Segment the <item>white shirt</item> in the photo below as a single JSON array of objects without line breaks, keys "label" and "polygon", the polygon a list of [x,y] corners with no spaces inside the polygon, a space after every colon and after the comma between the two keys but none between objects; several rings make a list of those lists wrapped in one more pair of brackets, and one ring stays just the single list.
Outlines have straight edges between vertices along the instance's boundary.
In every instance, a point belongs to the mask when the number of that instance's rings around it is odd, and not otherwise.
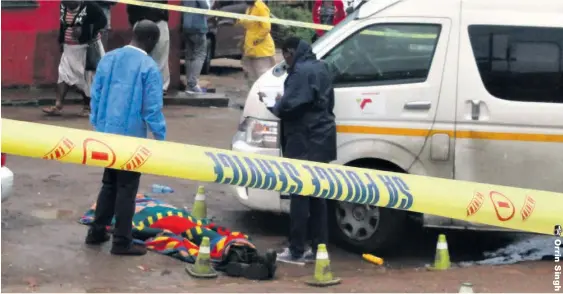
[{"label": "white shirt", "polygon": [[140,51],[146,55],[148,55],[147,52],[140,48],[130,45],[126,45],[126,47],[134,48],[135,49]]}]

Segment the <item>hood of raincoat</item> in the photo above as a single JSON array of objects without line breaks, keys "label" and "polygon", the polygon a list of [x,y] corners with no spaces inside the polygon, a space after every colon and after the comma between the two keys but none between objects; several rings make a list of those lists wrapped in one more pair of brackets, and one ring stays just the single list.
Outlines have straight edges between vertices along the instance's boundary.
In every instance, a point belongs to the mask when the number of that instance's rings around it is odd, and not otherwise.
[{"label": "hood of raincoat", "polygon": [[299,63],[304,62],[308,60],[316,60],[316,55],[313,53],[312,48],[308,43],[302,40],[301,40],[298,45],[298,46],[295,51],[294,59],[292,64],[289,64],[288,72],[290,72],[294,71],[295,67],[296,64]]}]

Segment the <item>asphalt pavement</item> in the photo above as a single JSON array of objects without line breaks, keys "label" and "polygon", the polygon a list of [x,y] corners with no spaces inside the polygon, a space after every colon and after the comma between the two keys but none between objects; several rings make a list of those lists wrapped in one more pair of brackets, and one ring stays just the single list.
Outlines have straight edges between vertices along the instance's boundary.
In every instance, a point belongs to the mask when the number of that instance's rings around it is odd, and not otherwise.
[{"label": "asphalt pavement", "polygon": [[[313,273],[313,268],[281,265],[275,281],[253,282],[221,276],[218,280],[204,281],[191,279],[184,271],[184,263],[169,257],[153,253],[140,257],[111,257],[107,245],[95,250],[83,244],[86,228],[76,222],[97,198],[103,169],[14,156],[9,156],[6,163],[15,174],[14,196],[1,205],[3,226],[1,239],[2,291],[7,292],[262,292],[315,292],[321,290],[305,286],[301,281]],[[355,292],[457,292],[461,282],[472,282],[475,286],[474,290],[482,292],[553,292],[553,261],[530,262],[506,266],[487,265],[453,269],[446,272],[428,272],[424,266],[433,262],[437,231],[413,228],[404,238],[404,242],[392,255],[384,256],[386,266],[376,266],[363,261],[359,255],[328,245],[334,273],[344,279],[342,285],[321,291]],[[228,186],[204,183],[208,194],[208,213],[218,223],[250,235],[260,251],[284,246],[288,225],[288,216],[248,210],[237,201]],[[165,106],[168,128],[168,140],[183,143],[228,149],[242,112],[234,108],[195,108],[176,106]],[[454,262],[479,260],[485,257],[485,252],[492,251],[529,236],[520,234],[460,232],[447,232],[451,257]],[[63,117],[45,117],[37,107],[1,107],[1,117],[76,128],[91,129],[87,120],[74,115],[80,111],[79,106],[68,106]],[[140,192],[148,192],[150,185],[155,183],[171,186],[176,192],[163,197],[173,205],[190,207],[199,183],[180,179],[142,175]]]}]

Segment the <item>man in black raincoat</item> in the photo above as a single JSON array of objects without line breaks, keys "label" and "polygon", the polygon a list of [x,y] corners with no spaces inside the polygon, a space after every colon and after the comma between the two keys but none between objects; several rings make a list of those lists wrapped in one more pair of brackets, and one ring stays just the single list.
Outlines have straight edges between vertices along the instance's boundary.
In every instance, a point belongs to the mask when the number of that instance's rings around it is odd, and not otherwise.
[{"label": "man in black raincoat", "polygon": [[[336,159],[336,130],[335,117],[333,113],[334,101],[334,92],[332,84],[332,77],[327,66],[316,58],[309,44],[299,38],[291,37],[284,42],[282,53],[288,67],[288,75],[284,83],[284,92],[283,96],[278,95],[276,104],[269,110],[281,120],[281,143],[283,156],[289,158],[327,163]],[[326,244],[328,240],[327,205],[325,199],[295,195],[291,195],[290,214],[291,221],[289,238],[290,246],[278,255],[278,261],[300,264],[310,261],[314,261],[318,244]],[[305,251],[307,228],[312,239],[312,251]]]}]

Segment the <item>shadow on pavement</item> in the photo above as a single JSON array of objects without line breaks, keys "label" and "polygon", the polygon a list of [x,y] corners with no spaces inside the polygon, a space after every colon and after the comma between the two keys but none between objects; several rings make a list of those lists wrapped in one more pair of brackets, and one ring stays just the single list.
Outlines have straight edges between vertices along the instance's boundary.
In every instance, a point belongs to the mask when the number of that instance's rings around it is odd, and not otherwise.
[{"label": "shadow on pavement", "polygon": [[288,234],[289,224],[289,216],[285,214],[277,214],[269,212],[253,211],[247,210],[249,211],[241,211],[239,217],[239,223],[237,224],[243,227],[245,231],[252,235],[269,236],[285,236]]},{"label": "shadow on pavement", "polygon": [[[413,267],[422,266],[433,262],[438,235],[442,233],[446,234],[451,261],[455,263],[463,261],[474,261],[484,259],[484,253],[494,251],[504,247],[518,240],[529,238],[530,234],[506,232],[470,231],[439,229],[429,229],[413,226],[409,230],[409,234],[404,236],[403,241],[389,254],[382,256],[389,267],[394,268]],[[255,211],[241,211],[237,219],[237,227],[241,226],[250,236],[271,237],[278,237],[277,247],[287,245],[286,237],[288,233],[289,221],[289,215]],[[340,255],[351,256],[360,254],[351,252],[339,248],[333,251],[336,259]],[[372,253],[379,256],[377,252]]]},{"label": "shadow on pavement", "polygon": [[218,66],[212,66],[210,69],[210,74],[220,76],[225,76],[240,72],[242,72],[242,68],[240,67],[236,67]]},{"label": "shadow on pavement", "polygon": [[[223,66],[211,65],[210,70],[210,72],[206,75],[227,76],[235,73],[242,72],[242,67],[238,66]],[[180,73],[181,75],[185,75],[185,67],[181,65]]]}]

